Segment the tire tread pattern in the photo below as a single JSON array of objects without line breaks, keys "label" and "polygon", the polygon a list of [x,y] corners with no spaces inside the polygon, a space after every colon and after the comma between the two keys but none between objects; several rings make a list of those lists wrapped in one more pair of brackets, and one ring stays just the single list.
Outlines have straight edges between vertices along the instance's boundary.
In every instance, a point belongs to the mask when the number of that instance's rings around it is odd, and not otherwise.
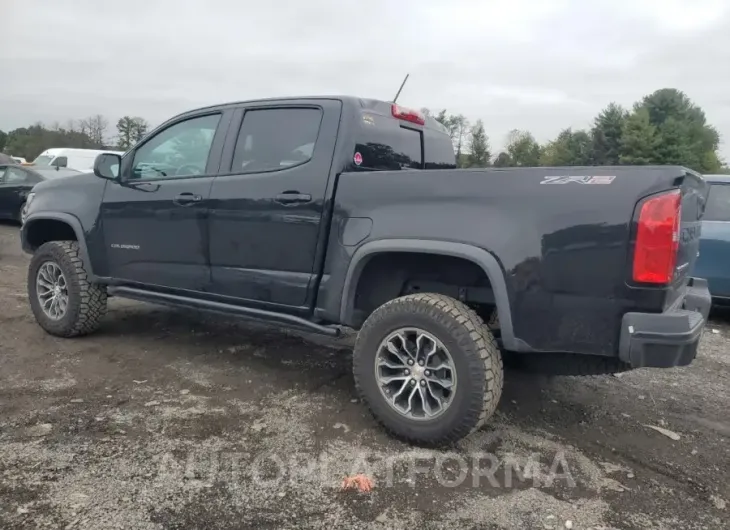
[{"label": "tire tread pattern", "polygon": [[[78,296],[78,306],[75,317],[69,324],[62,328],[55,327],[50,329],[39,320],[42,327],[52,334],[68,338],[90,334],[97,330],[107,310],[107,293],[104,287],[90,282],[80,251],[78,241],[52,241],[44,244],[36,251],[37,255],[45,254],[56,255],[69,285],[69,310],[75,305],[71,297]],[[29,282],[35,279],[29,278]]]},{"label": "tire tread pattern", "polygon": [[[486,325],[477,313],[460,301],[444,295],[433,293],[417,293],[394,299],[377,308],[365,322],[358,335],[355,347],[354,364],[355,384],[362,401],[365,401],[376,420],[392,435],[411,443],[432,444],[453,443],[481,428],[495,411],[502,393],[503,383],[503,368],[501,355],[496,342]],[[362,347],[363,337],[372,332],[377,323],[393,313],[413,312],[428,313],[433,318],[439,319],[451,329],[453,337],[467,354],[469,374],[484,374],[484,392],[478,391],[481,386],[477,384],[472,396],[467,399],[468,405],[467,410],[462,413],[462,419],[457,427],[444,435],[442,439],[434,440],[415,439],[394,430],[384,423],[367,401],[358,375],[360,371],[358,350]]]}]

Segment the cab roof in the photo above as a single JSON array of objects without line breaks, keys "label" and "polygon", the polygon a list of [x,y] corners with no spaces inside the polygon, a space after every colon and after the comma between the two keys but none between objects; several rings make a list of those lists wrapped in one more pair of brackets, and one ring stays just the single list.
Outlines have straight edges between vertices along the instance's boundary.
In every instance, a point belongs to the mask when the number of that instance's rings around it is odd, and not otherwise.
[{"label": "cab roof", "polygon": [[[344,104],[382,115],[391,115],[391,109],[393,105],[397,105],[392,102],[370,98],[365,98],[349,95],[320,95],[318,96],[303,96],[277,97],[230,102],[212,105],[190,110],[173,117],[169,121],[182,117],[188,114],[196,113],[202,110],[222,110],[230,107],[248,104],[272,103],[281,102],[290,102],[300,100],[333,100],[340,101]],[[445,127],[431,116],[424,116],[425,120],[425,127],[431,129],[447,134]],[[396,104],[402,108],[412,109],[398,103]],[[413,109],[415,113],[420,111]]]}]

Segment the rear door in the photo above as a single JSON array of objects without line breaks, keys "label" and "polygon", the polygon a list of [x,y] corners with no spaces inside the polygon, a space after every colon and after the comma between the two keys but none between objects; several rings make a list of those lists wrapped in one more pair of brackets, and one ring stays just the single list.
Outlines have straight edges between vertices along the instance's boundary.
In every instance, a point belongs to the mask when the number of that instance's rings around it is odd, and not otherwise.
[{"label": "rear door", "polygon": [[334,152],[342,103],[335,100],[299,100],[294,102],[261,103],[240,108],[227,139],[221,167],[225,174],[215,178],[210,196],[210,243],[211,289],[214,294],[266,305],[301,307],[306,305],[310,282],[313,278],[316,252],[321,231],[327,185]]},{"label": "rear door", "polygon": [[710,189],[702,225],[701,240],[698,259],[694,269],[693,276],[707,279],[712,297],[730,298],[730,183],[712,183]]}]

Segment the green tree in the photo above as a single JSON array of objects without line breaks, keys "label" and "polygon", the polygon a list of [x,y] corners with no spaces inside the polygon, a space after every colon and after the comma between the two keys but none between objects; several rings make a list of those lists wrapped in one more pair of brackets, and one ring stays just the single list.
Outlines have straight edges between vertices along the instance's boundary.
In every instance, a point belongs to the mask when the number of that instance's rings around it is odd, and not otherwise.
[{"label": "green tree", "polygon": [[594,126],[591,131],[592,143],[592,163],[599,165],[618,165],[620,161],[622,132],[628,113],[619,105],[615,103],[611,103],[597,116],[594,122]]},{"label": "green tree", "polygon": [[46,149],[63,147],[92,149],[98,147],[87,135],[77,130],[69,130],[62,128],[57,124],[53,125],[51,129],[46,128],[41,122],[29,127],[19,128],[8,133],[5,150],[15,156],[23,157],[29,160],[33,160]]},{"label": "green tree", "polygon": [[507,152],[501,151],[496,157],[493,163],[494,167],[510,167],[514,165],[512,160],[510,156]]},{"label": "green tree", "polygon": [[118,120],[116,127],[117,129],[117,144],[119,148],[126,151],[134,144],[135,131],[134,120],[131,116],[124,116]]},{"label": "green tree", "polygon": [[591,136],[585,131],[578,131],[574,132],[569,128],[560,132],[556,140],[548,143],[542,150],[540,157],[540,165],[549,166],[574,166],[589,165],[592,163],[593,147]]},{"label": "green tree", "polygon": [[128,150],[142,139],[146,133],[149,127],[147,121],[140,117],[136,117],[124,116],[118,120],[116,127],[117,127],[117,142],[119,149]]},{"label": "green tree", "polygon": [[456,153],[457,161],[461,161],[465,145],[467,138],[467,134],[469,130],[469,122],[465,116],[461,114],[452,117],[452,121],[454,130],[454,135],[452,139]]},{"label": "green tree", "polygon": [[488,138],[485,131],[483,122],[480,118],[471,129],[469,137],[469,153],[467,157],[467,163],[469,167],[485,167],[489,166],[491,155]]},{"label": "green tree", "polygon": [[620,160],[620,164],[641,165],[656,163],[656,151],[659,140],[656,128],[650,121],[650,114],[646,108],[637,108],[627,119],[623,128],[621,147]]},{"label": "green tree", "polygon": [[454,116],[448,114],[444,108],[434,116],[436,121],[442,124],[453,141],[456,135],[456,125],[454,122]]},{"label": "green tree", "polygon": [[8,136],[4,131],[0,130],[0,152],[4,152],[3,151],[6,145]]},{"label": "green tree", "polygon": [[540,161],[540,154],[541,150],[539,145],[531,133],[515,129],[508,134],[506,151],[510,158],[512,165],[520,167],[535,167],[539,165]]},{"label": "green tree", "polygon": [[463,167],[462,162],[467,159],[464,156],[464,149],[467,139],[469,131],[469,121],[463,114],[454,115],[450,114],[444,109],[435,114],[429,110],[427,113],[435,118],[438,122],[442,124],[451,138],[455,153],[458,167]]},{"label": "green tree", "polygon": [[635,107],[635,111],[643,109],[648,113],[650,123],[656,128],[657,144],[652,163],[663,164],[680,164],[705,173],[717,172],[722,166],[717,155],[720,138],[717,130],[708,124],[704,111],[692,102],[686,94],[678,90],[666,88],[658,90],[642,99]]},{"label": "green tree", "polygon": [[137,144],[147,133],[149,128],[149,124],[144,118],[137,117],[135,119],[134,140]]}]

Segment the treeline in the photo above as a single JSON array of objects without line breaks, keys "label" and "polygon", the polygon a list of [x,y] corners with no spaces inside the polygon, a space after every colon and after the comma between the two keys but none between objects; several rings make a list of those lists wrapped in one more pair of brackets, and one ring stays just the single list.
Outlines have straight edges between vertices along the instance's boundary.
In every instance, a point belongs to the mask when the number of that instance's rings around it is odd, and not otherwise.
[{"label": "treeline", "polygon": [[[511,130],[507,136],[504,149],[493,154],[482,120],[476,120],[473,124],[463,115],[450,114],[446,111],[422,110],[444,125],[452,139],[459,167],[501,167],[674,164],[685,166],[703,173],[730,172],[718,155],[720,137],[716,129],[708,124],[704,111],[696,105],[681,91],[674,89],[661,89],[645,97],[628,110],[615,103],[610,104],[597,115],[590,130],[564,129],[551,141],[540,145],[529,131]],[[47,127],[40,123],[5,133],[0,130],[0,152],[32,160],[45,149],[59,147],[128,149],[140,140],[149,130],[149,123],[141,117],[124,116],[116,124],[116,135],[109,136],[109,122],[104,116],[95,115],[84,119],[72,121],[63,126],[57,123]]]},{"label": "treeline", "polygon": [[503,167],[678,164],[706,174],[729,172],[718,154],[720,137],[716,129],[708,124],[705,113],[682,92],[675,89],[661,89],[645,97],[634,105],[630,111],[613,102],[597,115],[590,130],[563,129],[554,140],[541,145],[529,131],[512,130],[507,136],[504,150],[493,155],[482,119],[471,124],[463,114],[455,115],[442,111],[422,110],[444,125],[452,139],[460,167]]},{"label": "treeline", "polygon": [[140,117],[126,116],[117,121],[115,135],[109,136],[109,122],[103,115],[94,115],[87,118],[78,120],[71,120],[64,125],[57,123],[47,126],[41,123],[37,123],[28,127],[19,128],[6,133],[0,130],[0,152],[15,156],[22,157],[29,161],[34,159],[46,149],[63,147],[70,148],[105,149],[112,149],[125,151],[136,143],[145,135],[149,128],[148,122]]}]

